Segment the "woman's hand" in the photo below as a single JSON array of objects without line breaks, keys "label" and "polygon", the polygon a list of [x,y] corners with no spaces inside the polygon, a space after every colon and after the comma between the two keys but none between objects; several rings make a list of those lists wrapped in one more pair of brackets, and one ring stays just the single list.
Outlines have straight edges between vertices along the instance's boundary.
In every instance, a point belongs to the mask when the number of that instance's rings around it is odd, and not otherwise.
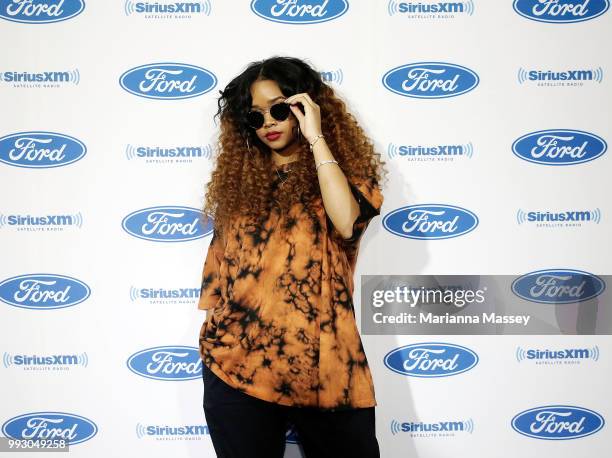
[{"label": "woman's hand", "polygon": [[[285,102],[290,104],[290,108],[298,120],[301,132],[310,144],[318,135],[322,134],[321,125],[320,106],[314,102],[308,94],[309,93],[299,93],[291,96],[286,99]],[[301,102],[304,108],[305,113],[303,113],[297,105],[297,102]]]}]

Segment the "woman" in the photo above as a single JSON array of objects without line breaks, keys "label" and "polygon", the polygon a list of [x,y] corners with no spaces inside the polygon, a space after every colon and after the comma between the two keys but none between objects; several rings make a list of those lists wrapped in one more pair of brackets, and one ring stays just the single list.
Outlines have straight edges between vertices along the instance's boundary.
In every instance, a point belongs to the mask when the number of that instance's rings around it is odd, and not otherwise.
[{"label": "woman", "polygon": [[379,448],[375,433],[375,393],[371,374],[356,324],[352,298],[354,269],[361,237],[370,220],[380,213],[383,197],[378,185],[384,164],[343,102],[310,66],[297,58],[275,57],[252,63],[226,86],[218,101],[221,128],[218,158],[207,189],[203,223],[213,216],[213,235],[204,263],[199,309],[208,310],[199,338],[200,353],[203,363],[204,411],[216,454],[220,457],[283,457],[287,426],[293,425],[307,457],[379,457]]}]

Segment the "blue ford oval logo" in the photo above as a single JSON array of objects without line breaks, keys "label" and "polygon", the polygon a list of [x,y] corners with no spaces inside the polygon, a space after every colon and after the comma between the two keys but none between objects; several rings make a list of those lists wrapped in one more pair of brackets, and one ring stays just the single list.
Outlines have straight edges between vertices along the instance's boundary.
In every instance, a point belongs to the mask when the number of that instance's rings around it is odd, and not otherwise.
[{"label": "blue ford oval logo", "polygon": [[0,138],[0,162],[17,167],[32,168],[51,168],[64,166],[75,162],[84,157],[86,150],[84,143],[73,137],[59,133],[43,131],[16,132]]},{"label": "blue ford oval logo", "polygon": [[391,233],[403,237],[417,239],[444,239],[463,235],[475,229],[479,222],[478,217],[473,212],[460,207],[442,204],[421,204],[402,207],[392,211],[385,216],[382,221],[383,226]]},{"label": "blue ford oval logo", "polygon": [[593,434],[601,429],[605,422],[603,416],[596,412],[582,407],[559,405],[550,405],[531,409],[518,413],[511,421],[512,428],[519,433],[536,439],[557,440],[575,439]]},{"label": "blue ford oval logo", "polygon": [[459,65],[440,62],[417,62],[396,67],[386,72],[382,78],[383,85],[390,91],[403,96],[419,98],[443,98],[461,95],[474,89],[479,84],[479,77],[474,71]]},{"label": "blue ford oval logo", "polygon": [[307,24],[318,23],[332,20],[337,18],[346,13],[349,7],[347,0],[252,0],[251,5],[251,10],[257,15],[267,20],[283,23],[292,24]]},{"label": "blue ford oval logo", "polygon": [[21,415],[14,417],[6,421],[2,426],[3,436],[15,439],[27,439],[34,440],[38,439],[53,440],[67,440],[70,446],[86,441],[95,436],[98,431],[98,427],[94,422],[87,418],[79,415],[61,412],[44,411],[42,412],[34,412]]},{"label": "blue ford oval logo", "polygon": [[512,147],[513,153],[520,158],[530,162],[547,165],[571,165],[591,161],[603,155],[607,149],[607,143],[599,136],[584,131],[565,129],[554,129],[534,132],[522,136],[513,142]]},{"label": "blue ford oval logo", "polygon": [[513,6],[515,12],[520,15],[528,19],[540,22],[555,23],[569,23],[590,20],[603,14],[609,9],[609,0],[557,0],[553,1],[533,0],[515,0]]},{"label": "blue ford oval logo", "polygon": [[18,307],[30,309],[58,309],[76,305],[86,300],[90,295],[90,288],[83,282],[71,277],[53,274],[29,274],[9,278],[0,282],[0,300],[8,304]]},{"label": "blue ford oval logo", "polygon": [[599,277],[590,273],[578,270],[562,269],[564,270],[551,269],[536,271],[523,275],[513,281],[511,288],[514,294],[528,301],[549,304],[561,304],[574,303],[588,300],[601,294],[606,288],[605,282]]},{"label": "blue ford oval logo", "polygon": [[384,364],[391,370],[403,375],[419,377],[441,377],[455,375],[465,372],[473,368],[480,360],[475,352],[463,346],[445,343],[418,343],[404,346],[393,350],[386,354],[384,358]]},{"label": "blue ford oval logo", "polygon": [[158,380],[173,381],[199,379],[202,375],[202,363],[198,348],[186,346],[161,346],[143,350],[130,356],[127,361],[127,365],[130,370],[136,374],[145,377]]},{"label": "blue ford oval logo", "polygon": [[157,206],[134,211],[122,219],[122,228],[129,234],[142,239],[159,242],[179,242],[193,240],[204,237],[212,232],[212,224],[209,220],[205,231],[201,223],[201,212],[197,209],[189,207],[179,206]]},{"label": "blue ford oval logo", "polygon": [[63,21],[72,18],[84,11],[85,5],[83,0],[62,0],[58,2],[57,0],[38,0],[34,1],[30,0],[0,0],[0,18],[15,22],[35,24],[49,23]]},{"label": "blue ford oval logo", "polygon": [[118,80],[124,90],[138,96],[154,99],[183,99],[199,96],[209,91],[217,85],[217,78],[213,73],[203,68],[192,65],[177,63],[152,63],[133,68],[123,73]]}]

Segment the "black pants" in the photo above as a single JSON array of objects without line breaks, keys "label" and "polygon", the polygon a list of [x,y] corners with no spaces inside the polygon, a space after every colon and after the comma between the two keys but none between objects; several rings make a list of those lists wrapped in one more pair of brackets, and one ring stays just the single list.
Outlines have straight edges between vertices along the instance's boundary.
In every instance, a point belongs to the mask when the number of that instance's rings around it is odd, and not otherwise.
[{"label": "black pants", "polygon": [[380,458],[379,446],[375,433],[375,407],[333,411],[326,411],[314,408],[305,408],[285,406],[259,399],[242,392],[230,386],[214,374],[207,366],[203,365],[204,396],[203,407],[210,435],[218,458],[282,458],[284,454],[288,426],[293,426],[304,454],[306,458]]}]

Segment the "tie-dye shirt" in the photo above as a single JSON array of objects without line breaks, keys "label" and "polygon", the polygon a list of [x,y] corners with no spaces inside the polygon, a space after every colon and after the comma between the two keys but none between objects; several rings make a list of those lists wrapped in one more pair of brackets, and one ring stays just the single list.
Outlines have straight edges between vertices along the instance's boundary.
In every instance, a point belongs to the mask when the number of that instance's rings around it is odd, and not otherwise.
[{"label": "tie-dye shirt", "polygon": [[[360,214],[355,221],[351,238],[344,240],[327,215],[320,196],[313,203],[319,220],[313,220],[301,203],[294,204],[286,215],[275,206],[263,224],[256,224],[238,217],[230,227],[225,247],[215,229],[205,258],[198,309],[208,310],[199,335],[200,356],[204,364],[227,384],[257,398],[283,405],[327,409],[371,407],[377,405],[373,381],[356,322],[352,297],[354,288],[353,276],[361,238],[371,219],[380,213],[383,197],[375,179],[349,178],[350,187],[360,207]],[[289,164],[280,165],[283,180]],[[278,192],[280,177],[274,180],[274,192]]]}]

